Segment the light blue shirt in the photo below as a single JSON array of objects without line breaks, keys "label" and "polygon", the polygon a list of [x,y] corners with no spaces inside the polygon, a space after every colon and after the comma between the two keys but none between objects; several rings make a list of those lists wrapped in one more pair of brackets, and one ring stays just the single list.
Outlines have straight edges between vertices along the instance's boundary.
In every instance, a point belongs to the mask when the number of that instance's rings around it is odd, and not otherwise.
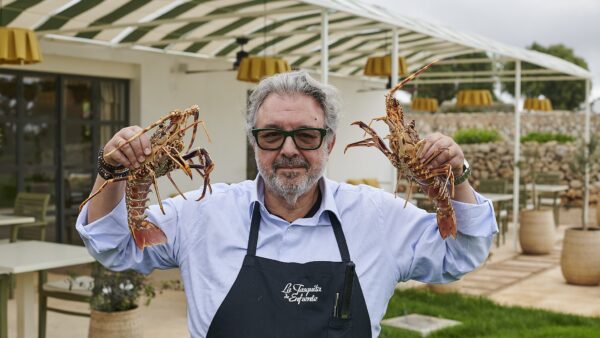
[{"label": "light blue shirt", "polygon": [[180,268],[187,299],[189,329],[192,337],[205,337],[212,319],[236,278],[241,267],[247,249],[253,201],[261,203],[261,220],[257,251],[258,256],[285,262],[341,261],[340,254],[326,209],[332,211],[340,220],[364,295],[370,317],[373,337],[379,337],[380,323],[397,282],[412,279],[424,282],[440,283],[453,281],[477,267],[487,258],[493,235],[498,231],[491,202],[475,192],[478,204],[469,204],[453,201],[458,227],[457,239],[441,239],[434,214],[429,214],[409,203],[404,209],[404,199],[378,189],[363,185],[357,186],[332,181],[324,178],[319,181],[322,197],[321,207],[312,217],[299,219],[291,223],[269,213],[264,206],[264,183],[260,176],[254,181],[246,181],[233,185],[213,184],[213,193],[197,203],[199,191],[186,193],[187,200],[177,197],[163,201],[165,216],[155,204],[146,211],[149,220],[163,229],[169,241],[165,244],[146,248],[143,252],[137,249],[129,232],[124,199],[105,217],[87,225],[87,204],[77,219],[77,229],[91,254],[105,266],[117,270],[133,268],[144,273],[157,269]]}]

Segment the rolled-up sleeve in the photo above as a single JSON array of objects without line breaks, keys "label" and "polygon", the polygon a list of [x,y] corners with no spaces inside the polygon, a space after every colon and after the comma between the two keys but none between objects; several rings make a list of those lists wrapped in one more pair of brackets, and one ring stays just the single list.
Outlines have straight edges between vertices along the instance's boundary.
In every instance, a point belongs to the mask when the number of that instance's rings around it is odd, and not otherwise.
[{"label": "rolled-up sleeve", "polygon": [[399,281],[414,280],[431,283],[444,283],[457,280],[483,263],[488,256],[493,237],[498,230],[494,214],[492,203],[479,194],[475,192],[477,204],[471,204],[451,201],[456,214],[457,228],[457,238],[448,237],[444,241],[439,234],[435,213],[428,213],[410,204],[403,208],[404,199],[385,198],[382,202],[382,215],[385,232],[385,239],[391,251],[392,258],[396,263]]},{"label": "rolled-up sleeve", "polygon": [[165,215],[155,206],[151,206],[146,212],[149,221],[160,227],[167,237],[167,243],[148,247],[140,251],[136,246],[128,226],[126,205],[124,197],[113,210],[103,217],[87,225],[88,203],[84,206],[77,219],[76,228],[91,255],[108,268],[115,270],[135,269],[143,273],[148,273],[155,269],[165,269],[177,266],[177,260],[179,249],[177,231],[177,216],[176,207],[171,200],[162,201],[165,209]]}]

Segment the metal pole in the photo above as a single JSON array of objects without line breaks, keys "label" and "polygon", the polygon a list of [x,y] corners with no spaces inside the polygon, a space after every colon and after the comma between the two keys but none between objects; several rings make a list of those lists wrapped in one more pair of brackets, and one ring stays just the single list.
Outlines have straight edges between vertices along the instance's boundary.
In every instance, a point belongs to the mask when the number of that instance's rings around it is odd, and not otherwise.
[{"label": "metal pole", "polygon": [[393,88],[398,82],[399,63],[398,62],[398,37],[397,28],[393,28],[392,31],[392,36],[391,59],[391,84]]},{"label": "metal pole", "polygon": [[323,9],[321,13],[321,81],[324,85],[328,83],[328,66],[329,68],[328,59],[329,55],[328,54],[328,9]]},{"label": "metal pole", "polygon": [[[520,133],[521,135],[520,117],[521,84],[521,61],[516,59],[515,64],[515,123],[514,146],[514,166],[513,189],[513,223],[515,226],[515,231],[517,231],[519,226],[519,190],[520,170],[518,166],[520,159]],[[517,250],[518,240],[518,236],[516,232],[515,236],[514,245],[515,250]]]},{"label": "metal pole", "polygon": [[[584,149],[586,158],[590,156],[588,147],[590,140],[590,115],[591,111],[590,92],[590,79],[586,79],[585,84],[585,128],[584,135],[585,145],[586,145]],[[584,189],[583,204],[583,221],[587,223],[589,214],[589,183],[590,179],[589,170],[589,164],[586,164],[585,168],[584,181],[584,186],[587,189]],[[586,223],[581,226],[585,227]]]},{"label": "metal pole", "polygon": [[[391,32],[392,36],[391,47],[391,67],[390,82],[392,89],[399,81],[398,76],[399,70],[398,57],[399,59],[398,52],[398,37],[397,28],[393,27]],[[391,170],[391,189],[394,194],[398,183],[397,180],[397,171],[392,165]]]}]

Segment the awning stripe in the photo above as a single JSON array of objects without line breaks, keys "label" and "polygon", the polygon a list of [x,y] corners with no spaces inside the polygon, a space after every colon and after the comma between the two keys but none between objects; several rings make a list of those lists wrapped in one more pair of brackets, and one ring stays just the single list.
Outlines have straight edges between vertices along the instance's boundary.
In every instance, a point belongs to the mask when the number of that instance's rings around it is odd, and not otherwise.
[{"label": "awning stripe", "polygon": [[41,30],[58,29],[64,25],[73,18],[98,5],[103,1],[101,0],[82,0],[82,1],[75,3],[61,12],[51,17],[45,22],[39,26],[35,28],[36,31]]},{"label": "awning stripe", "polygon": [[[200,22],[193,22],[186,24],[179,28],[173,31],[162,38],[164,40],[176,39],[180,38],[190,32],[206,24],[211,23],[210,21],[202,21]],[[245,2],[218,8],[206,14],[208,15],[219,14],[234,12],[247,7],[258,5],[261,5],[265,2],[262,0],[253,0]],[[238,21],[251,21],[255,18],[242,18]],[[162,47],[157,48],[164,48],[164,46],[160,46]]]},{"label": "awning stripe", "polygon": [[[153,0],[132,0],[127,3],[91,23],[90,26],[102,25],[112,23],[126,16],[132,12],[145,5]],[[85,38],[92,39],[102,31],[91,31],[87,32],[78,33],[76,36],[80,38]]]},{"label": "awning stripe", "polygon": [[[161,19],[166,19],[175,18],[200,5],[207,2],[213,1],[215,0],[197,0],[184,3],[157,17],[156,20]],[[144,36],[150,31],[159,26],[160,25],[155,25],[149,26],[140,27],[135,30],[123,38],[118,42],[134,42],[140,40]]]},{"label": "awning stripe", "polygon": [[7,26],[23,12],[27,9],[36,5],[44,0],[17,0],[7,5],[2,7],[2,15],[0,19],[0,26]]},{"label": "awning stripe", "polygon": [[[267,33],[276,29],[288,23],[295,21],[299,21],[316,18],[316,17],[320,17],[320,13],[313,13],[309,14],[297,16],[287,19],[284,21],[278,21],[270,24],[262,28],[255,30],[250,34],[263,33]],[[225,56],[240,46],[235,42],[228,45],[222,49],[216,52],[216,56]]]},{"label": "awning stripe", "polygon": [[[220,36],[232,31],[251,22],[255,20],[255,18],[242,18],[212,33],[207,34],[206,36]],[[187,52],[197,52],[209,43],[205,41],[203,42],[198,42],[194,43],[184,50]],[[166,46],[164,45],[158,48],[165,48]]]}]

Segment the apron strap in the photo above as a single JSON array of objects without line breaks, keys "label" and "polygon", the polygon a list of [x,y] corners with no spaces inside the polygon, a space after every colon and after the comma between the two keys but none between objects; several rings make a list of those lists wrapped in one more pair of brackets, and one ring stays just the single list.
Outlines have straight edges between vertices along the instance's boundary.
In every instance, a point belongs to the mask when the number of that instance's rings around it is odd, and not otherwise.
[{"label": "apron strap", "polygon": [[261,218],[260,211],[260,203],[255,201],[254,205],[251,222],[251,227],[249,236],[249,240],[247,250],[247,255],[254,256],[256,255],[256,251],[258,238],[259,228]]},{"label": "apron strap", "polygon": [[[248,245],[247,250],[247,255],[254,256],[256,255],[256,251],[258,239],[259,229],[261,219],[260,210],[260,202],[254,202]],[[350,254],[342,228],[341,224],[334,213],[330,211],[328,211],[329,216],[341,257],[343,262],[350,262]]]},{"label": "apron strap", "polygon": [[328,210],[330,221],[332,225],[338,246],[341,256],[343,262],[350,262],[350,258],[349,251],[340,221],[338,219],[334,213]]}]

